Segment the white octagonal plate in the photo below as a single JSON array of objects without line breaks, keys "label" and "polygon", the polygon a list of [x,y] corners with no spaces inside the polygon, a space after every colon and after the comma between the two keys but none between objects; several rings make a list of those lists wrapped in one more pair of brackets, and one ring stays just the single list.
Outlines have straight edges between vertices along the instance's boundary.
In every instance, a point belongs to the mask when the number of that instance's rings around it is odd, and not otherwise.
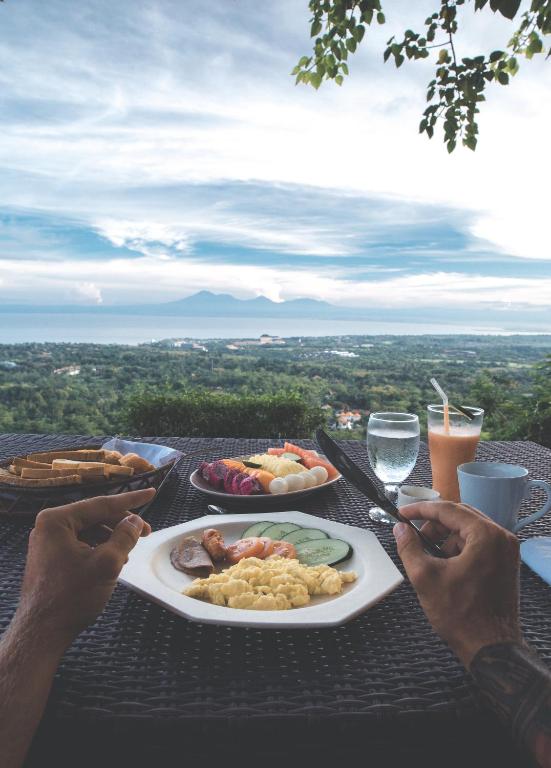
[{"label": "white octagonal plate", "polygon": [[[297,511],[286,512],[208,516],[158,531],[139,541],[130,556],[119,577],[120,582],[148,599],[189,620],[204,623],[261,628],[299,628],[326,627],[344,624],[378,602],[397,587],[404,579],[373,533],[363,529],[338,523]],[[315,596],[308,606],[280,611],[262,611],[239,609],[218,606],[183,595],[182,591],[193,581],[192,577],[173,568],[170,561],[170,551],[182,535],[200,535],[205,528],[214,527],[221,531],[227,544],[237,540],[252,523],[266,520],[276,522],[292,522],[302,527],[319,528],[334,538],[340,538],[353,546],[353,556],[336,567],[341,570],[356,571],[358,577],[355,582],[344,585],[343,592],[336,596]]]}]

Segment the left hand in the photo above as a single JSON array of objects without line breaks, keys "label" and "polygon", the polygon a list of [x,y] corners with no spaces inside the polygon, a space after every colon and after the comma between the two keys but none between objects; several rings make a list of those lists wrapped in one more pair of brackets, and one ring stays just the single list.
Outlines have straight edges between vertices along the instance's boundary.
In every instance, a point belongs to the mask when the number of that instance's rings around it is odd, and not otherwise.
[{"label": "left hand", "polygon": [[[29,547],[20,600],[14,621],[23,623],[41,635],[48,647],[63,653],[75,636],[96,619],[111,596],[121,569],[139,538],[152,532],[150,526],[138,516],[127,511],[142,506],[151,500],[155,492],[152,488],[115,495],[93,498],[39,512],[29,540]],[[83,541],[88,530],[99,525],[108,526],[112,531],[106,541],[93,548]]]}]

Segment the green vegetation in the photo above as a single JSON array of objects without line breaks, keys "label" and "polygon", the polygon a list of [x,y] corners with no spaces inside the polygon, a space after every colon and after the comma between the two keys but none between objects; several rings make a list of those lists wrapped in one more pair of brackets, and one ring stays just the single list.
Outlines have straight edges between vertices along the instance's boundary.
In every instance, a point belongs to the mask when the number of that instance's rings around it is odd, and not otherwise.
[{"label": "green vegetation", "polygon": [[[504,41],[509,51],[497,50],[472,57],[462,57],[455,36],[459,30],[460,6],[470,5],[475,11],[490,10],[512,21],[517,16],[522,0],[435,0],[435,12],[426,17],[422,31],[405,30],[402,39],[391,37],[384,52],[384,61],[392,59],[398,68],[407,60],[423,60],[434,56],[435,76],[427,86],[427,105],[418,130],[432,139],[436,125],[441,122],[448,151],[453,152],[459,140],[472,151],[476,148],[478,129],[476,118],[487,84],[494,82],[504,87],[519,69],[519,56],[531,59],[534,55],[547,52],[542,36],[551,34],[551,0],[531,0],[529,8],[522,14],[520,24],[516,24],[509,41]],[[385,24],[386,20],[381,0],[310,0],[309,7],[312,14],[310,32],[315,41],[312,55],[302,57],[293,71],[297,81],[309,84],[318,89],[324,79],[331,79],[341,86],[349,70],[347,60],[364,38],[367,28],[374,24]]]},{"label": "green vegetation", "polygon": [[213,437],[226,436],[278,438],[293,435],[297,437],[310,437],[313,431],[325,422],[322,410],[307,404],[298,394],[278,395],[236,395],[196,389],[179,394],[169,392],[153,393],[143,392],[131,398],[129,402],[127,418],[131,431],[143,435],[184,435],[192,437]]},{"label": "green vegetation", "polygon": [[[296,437],[310,433],[318,421],[321,407],[327,424],[336,426],[339,410],[359,412],[352,429],[338,429],[339,438],[364,439],[369,410],[400,410],[418,413],[424,426],[426,405],[436,399],[428,379],[436,375],[455,403],[485,407],[484,437],[495,439],[532,439],[551,446],[551,337],[536,336],[496,337],[480,336],[444,336],[380,337],[355,336],[347,337],[288,339],[285,345],[232,346],[222,340],[202,342],[203,349],[168,341],[139,347],[87,344],[34,344],[0,345],[0,432],[59,432],[82,434],[262,435]],[[238,403],[236,396],[250,398]]]}]

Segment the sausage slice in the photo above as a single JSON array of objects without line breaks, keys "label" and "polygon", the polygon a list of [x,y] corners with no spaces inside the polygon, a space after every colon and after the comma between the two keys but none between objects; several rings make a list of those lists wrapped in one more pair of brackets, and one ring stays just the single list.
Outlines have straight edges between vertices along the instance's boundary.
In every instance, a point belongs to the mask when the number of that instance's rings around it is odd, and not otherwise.
[{"label": "sausage slice", "polygon": [[182,538],[173,548],[170,554],[171,563],[176,569],[184,572],[190,575],[203,578],[211,574],[214,570],[214,566],[211,558],[199,540],[191,536]]}]

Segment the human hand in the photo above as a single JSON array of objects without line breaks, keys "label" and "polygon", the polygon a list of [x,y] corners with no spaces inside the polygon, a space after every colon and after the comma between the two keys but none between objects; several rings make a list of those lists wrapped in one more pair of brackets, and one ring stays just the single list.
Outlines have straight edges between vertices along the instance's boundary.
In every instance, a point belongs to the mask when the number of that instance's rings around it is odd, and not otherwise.
[{"label": "human hand", "polygon": [[479,649],[487,645],[503,642],[521,642],[522,638],[519,622],[519,544],[516,536],[467,505],[444,502],[422,502],[402,507],[399,512],[408,519],[425,519],[422,532],[434,542],[445,541],[442,547],[448,558],[441,559],[425,554],[419,537],[404,523],[398,523],[394,528],[398,551],[408,576],[417,593],[421,605],[432,627],[450,646],[467,668]]},{"label": "human hand", "polygon": [[[121,569],[139,538],[152,532],[150,526],[137,515],[130,514],[128,510],[142,506],[151,500],[155,492],[152,488],[115,495],[93,498],[39,512],[31,533],[20,601],[14,620],[40,633],[49,649],[62,654],[78,633],[95,620],[111,596]],[[109,526],[102,531],[112,530],[106,541],[94,547],[84,542],[91,530],[99,526]]]}]

